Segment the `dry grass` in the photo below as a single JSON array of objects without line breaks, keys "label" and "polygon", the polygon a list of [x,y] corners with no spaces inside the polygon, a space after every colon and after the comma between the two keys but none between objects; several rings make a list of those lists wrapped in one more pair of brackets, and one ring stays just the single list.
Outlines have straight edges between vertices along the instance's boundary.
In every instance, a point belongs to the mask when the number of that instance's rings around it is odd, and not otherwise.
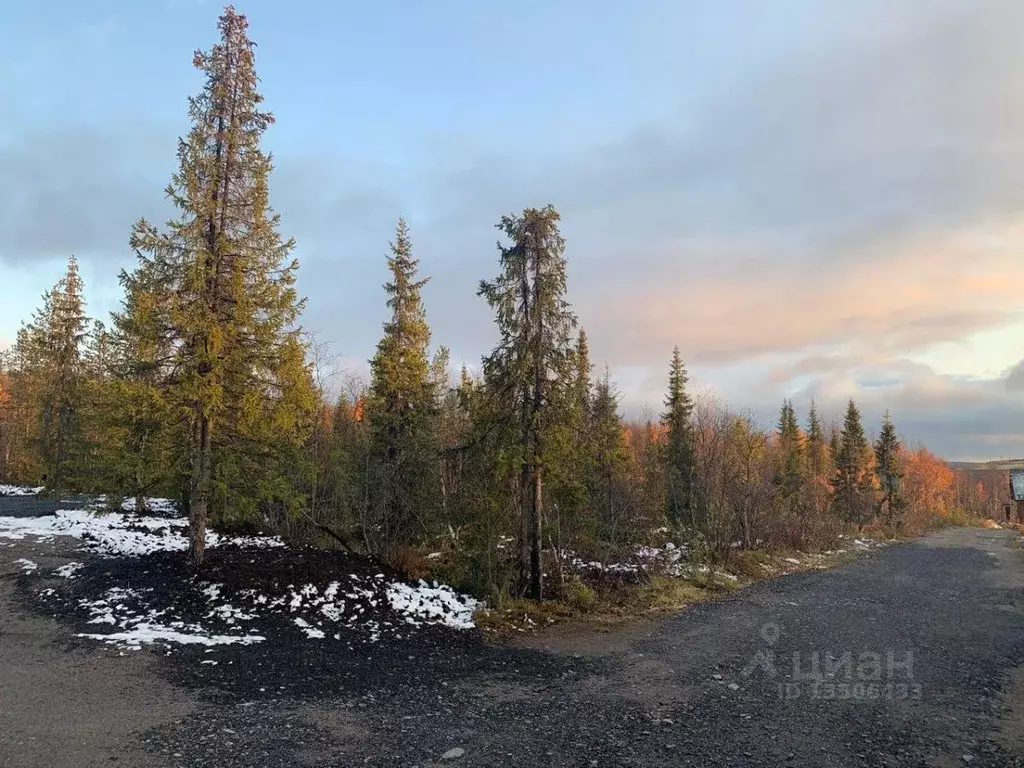
[{"label": "dry grass", "polygon": [[790,550],[749,550],[734,552],[726,569],[719,567],[716,571],[697,573],[688,579],[653,575],[646,584],[597,589],[574,580],[567,583],[562,596],[539,603],[524,599],[513,600],[500,609],[483,609],[476,615],[477,625],[498,639],[524,633],[532,633],[561,623],[601,631],[662,614],[678,613],[694,603],[710,600],[759,581],[797,573],[829,569],[856,560],[874,550],[848,549],[850,550],[807,553]]},{"label": "dry grass", "polygon": [[477,626],[498,637],[525,632],[531,632],[565,622],[597,628],[615,626],[653,615],[679,612],[694,603],[709,599],[729,587],[708,588],[691,581],[678,578],[655,576],[647,584],[600,593],[584,588],[593,594],[593,599],[576,597],[539,603],[524,599],[512,600],[505,608],[480,610],[475,617]]}]

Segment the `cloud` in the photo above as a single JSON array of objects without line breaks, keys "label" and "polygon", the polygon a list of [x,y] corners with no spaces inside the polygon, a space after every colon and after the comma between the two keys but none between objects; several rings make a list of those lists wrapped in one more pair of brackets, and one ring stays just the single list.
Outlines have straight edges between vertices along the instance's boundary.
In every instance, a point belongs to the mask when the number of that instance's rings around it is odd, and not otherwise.
[{"label": "cloud", "polygon": [[99,260],[124,258],[127,252],[131,224],[143,214],[168,214],[170,210],[162,195],[173,166],[174,134],[152,125],[135,124],[130,132],[120,133],[83,124],[72,124],[56,128],[24,127],[0,145],[0,263],[20,266],[51,259],[65,259],[72,253]]},{"label": "cloud", "polygon": [[697,363],[728,362],[769,353],[843,349],[906,353],[946,341],[960,339],[978,330],[1017,321],[1022,315],[1018,286],[1024,282],[1024,264],[1017,255],[1024,244],[1024,221],[980,223],[977,231],[934,234],[930,239],[892,240],[886,249],[887,259],[872,251],[857,251],[860,258],[841,250],[813,265],[791,264],[769,255],[737,265],[694,269],[688,279],[653,287],[644,278],[626,278],[584,297],[580,304],[597,339],[602,339],[610,358],[632,365],[680,344],[689,359]]},{"label": "cloud", "polygon": [[[568,244],[570,296],[590,334],[595,358],[622,372],[628,403],[657,403],[671,346],[680,344],[697,382],[711,382],[732,399],[772,414],[784,393],[810,393],[837,404],[853,393],[872,407],[886,399],[906,411],[903,426],[957,452],[981,450],[983,431],[1005,448],[1016,438],[1005,427],[1020,409],[1006,393],[1024,388],[1020,365],[1004,380],[979,382],[940,376],[908,358],[923,349],[1020,320],[1024,264],[1024,69],[1019,66],[1019,31],[1024,25],[1024,5],[1014,0],[926,0],[912,5],[872,2],[836,6],[840,20],[829,25],[819,3],[783,3],[787,29],[804,29],[771,57],[739,61],[729,87],[698,107],[669,93],[656,117],[641,117],[618,137],[574,142],[550,136],[558,117],[540,114],[503,143],[453,127],[457,140],[441,141],[408,128],[401,159],[351,153],[313,142],[280,146],[271,192],[285,231],[299,240],[300,289],[310,297],[305,323],[354,361],[370,356],[383,319],[384,256],[398,215],[407,215],[423,273],[433,277],[424,294],[436,341],[452,346],[454,360],[478,358],[494,338],[491,316],[476,294],[477,282],[497,272],[494,224],[503,213],[552,201],[561,210]],[[57,131],[9,121],[0,140],[0,264],[20,266],[74,252],[97,261],[126,254],[128,227],[141,214],[160,220],[178,127],[123,120],[97,128],[68,119]],[[510,118],[527,105],[509,105]]]},{"label": "cloud", "polygon": [[1015,392],[1019,392],[1024,391],[1024,358],[1012,367],[1008,373],[1005,381],[1007,390]]}]

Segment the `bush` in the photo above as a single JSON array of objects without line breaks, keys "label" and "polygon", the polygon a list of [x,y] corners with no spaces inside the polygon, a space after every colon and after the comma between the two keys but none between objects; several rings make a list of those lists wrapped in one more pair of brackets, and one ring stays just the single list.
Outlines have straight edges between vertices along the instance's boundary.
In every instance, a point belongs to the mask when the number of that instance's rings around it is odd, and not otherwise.
[{"label": "bush", "polygon": [[580,580],[578,576],[573,576],[565,585],[563,598],[566,603],[575,610],[585,612],[593,609],[597,601],[597,596],[594,590]]},{"label": "bush", "polygon": [[431,570],[430,561],[419,551],[411,547],[399,547],[389,559],[388,564],[401,572],[412,581],[426,579]]}]

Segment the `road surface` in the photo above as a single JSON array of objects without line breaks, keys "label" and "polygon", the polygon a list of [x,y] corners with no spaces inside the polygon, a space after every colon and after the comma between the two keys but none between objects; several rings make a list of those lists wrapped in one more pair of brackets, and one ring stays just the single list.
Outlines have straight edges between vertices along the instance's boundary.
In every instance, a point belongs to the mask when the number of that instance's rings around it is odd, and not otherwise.
[{"label": "road surface", "polygon": [[510,648],[494,648],[464,633],[435,638],[413,653],[382,650],[356,659],[312,645],[296,648],[226,648],[211,665],[202,650],[168,657],[162,649],[123,652],[75,640],[67,622],[32,611],[16,559],[27,556],[44,566],[68,561],[59,544],[0,543],[0,766],[357,766],[933,766],[1024,766],[1024,551],[1015,532],[951,528],[910,544],[890,548],[828,572],[801,574],[759,584],[718,602],[699,605],[671,619],[614,634],[582,633],[543,636]]}]

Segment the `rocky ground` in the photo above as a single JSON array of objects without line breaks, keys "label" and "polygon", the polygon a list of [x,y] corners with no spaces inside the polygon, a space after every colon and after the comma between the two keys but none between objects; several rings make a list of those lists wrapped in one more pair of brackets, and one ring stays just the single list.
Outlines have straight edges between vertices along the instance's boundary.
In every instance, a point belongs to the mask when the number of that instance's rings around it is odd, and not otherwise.
[{"label": "rocky ground", "polygon": [[[474,630],[459,628],[464,606],[451,594],[403,591],[396,576],[336,555],[225,541],[211,549],[211,568],[198,579],[188,576],[178,546],[133,554],[118,550],[128,531],[16,536],[0,534],[0,766],[426,766],[430,765],[515,766],[993,766],[1024,765],[1024,557],[1017,532],[957,529],[877,552],[832,571],[792,575],[758,584],[670,618],[609,633],[577,633],[568,644],[556,628],[508,647],[490,645]],[[133,533],[175,537],[174,525],[146,525]],[[178,632],[191,639],[140,636],[139,626]],[[230,640],[257,635],[264,639],[245,643]]]}]

